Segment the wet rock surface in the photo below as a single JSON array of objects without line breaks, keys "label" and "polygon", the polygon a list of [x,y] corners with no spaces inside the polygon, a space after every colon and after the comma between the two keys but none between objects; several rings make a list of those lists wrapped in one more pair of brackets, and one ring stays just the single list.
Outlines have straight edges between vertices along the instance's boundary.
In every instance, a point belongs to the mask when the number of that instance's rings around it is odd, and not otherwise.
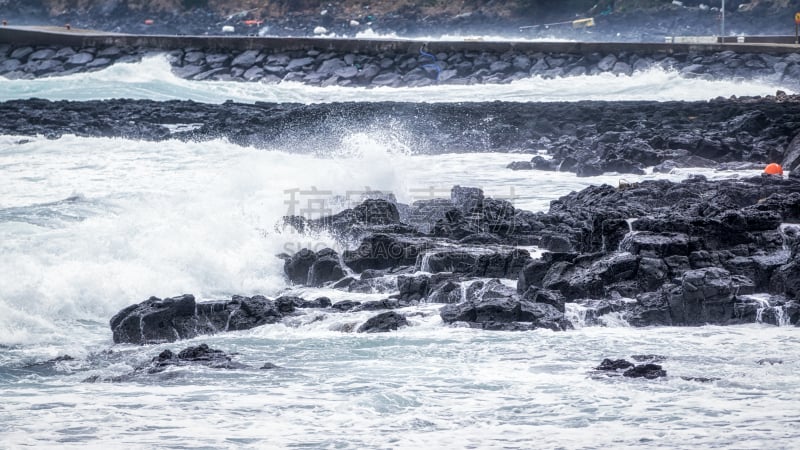
[{"label": "wet rock surface", "polygon": [[636,366],[627,370],[623,373],[623,377],[636,378],[655,379],[667,376],[667,372],[659,365],[650,363]]},{"label": "wet rock surface", "polygon": [[451,323],[464,322],[471,326],[491,330],[505,330],[509,331],[542,328],[558,331],[572,328],[571,324],[565,319],[564,314],[551,304],[538,302],[526,296],[519,296],[514,288],[508,286],[495,279],[487,282],[477,281],[470,285],[466,293],[467,300],[461,303],[445,305],[442,309],[440,315],[445,323]]},{"label": "wet rock surface", "polygon": [[[593,369],[598,373],[602,373],[611,376],[617,375],[621,372],[623,377],[632,378],[643,378],[651,380],[667,376],[667,371],[663,369],[661,365],[650,362],[643,364],[637,365],[624,359],[611,360],[607,358],[602,361],[601,364]],[[685,379],[703,382],[712,381],[712,379],[687,377],[681,377]]]},{"label": "wet rock surface", "polygon": [[[584,176],[606,172],[639,173],[647,166],[670,164],[702,157],[708,168],[735,162],[766,163],[792,157],[800,128],[800,97],[780,94],[772,97],[719,99],[708,102],[656,102],[460,103],[437,104],[380,102],[302,105],[265,103],[209,105],[186,101],[167,102],[119,100],[76,102],[36,100],[17,100],[0,103],[0,134],[55,137],[67,134],[152,140],[176,139],[189,141],[225,138],[237,144],[271,149],[276,141],[286,143],[283,147],[306,151],[339,146],[342,138],[354,130],[375,129],[388,122],[399,124],[408,136],[415,136],[410,144],[420,153],[459,152],[513,152],[536,153],[544,148],[550,159],[545,161],[538,153],[531,163],[539,170],[560,170]],[[400,231],[400,211],[376,202],[347,213],[352,216],[336,215],[307,223],[304,218],[297,221],[312,229],[327,228],[341,233],[351,225],[385,226],[387,232],[411,233],[408,227]],[[438,235],[461,239],[485,231],[482,227],[469,227],[469,209],[461,208],[435,231]],[[414,219],[441,218],[451,208],[432,200],[421,203],[411,218],[403,217],[403,223],[426,233],[431,230]],[[498,200],[482,210],[489,219],[516,214],[510,204]],[[170,129],[167,125],[191,125],[191,130]]]},{"label": "wet rock surface", "polygon": [[[251,367],[233,360],[233,355],[226,354],[224,351],[210,348],[206,343],[188,347],[175,354],[172,350],[166,349],[146,363],[136,367],[130,373],[106,378],[96,375],[88,378],[83,381],[90,383],[101,382],[126,382],[144,378],[177,368],[192,367],[206,367],[212,369],[230,370],[247,369]],[[278,368],[264,366],[263,368]]]},{"label": "wet rock surface", "polygon": [[192,365],[200,365],[216,369],[236,369],[247,368],[247,366],[233,361],[231,356],[220,350],[212,349],[206,344],[200,344],[200,345],[183,349],[177,355],[170,350],[165,350],[155,357],[147,367],[139,368],[149,374],[158,373],[163,371],[170,367]]},{"label": "wet rock surface", "polygon": [[[553,201],[548,212],[533,213],[512,208],[503,214],[495,214],[498,201],[484,196],[481,190],[457,186],[437,205],[451,208],[428,226],[428,233],[405,223],[394,213],[401,209],[411,214],[421,205],[390,204],[385,200],[368,200],[317,223],[322,229],[340,227],[346,222],[356,225],[359,233],[342,235],[347,243],[356,237],[355,250],[346,250],[340,256],[328,248],[315,253],[305,248],[293,255],[284,255],[286,278],[300,285],[321,286],[346,292],[382,293],[388,298],[365,302],[344,299],[333,304],[324,296],[311,301],[298,297],[234,297],[228,301],[196,303],[191,295],[165,299],[153,298],[123,310],[110,320],[115,342],[144,343],[165,342],[229,330],[241,330],[276,322],[310,307],[335,313],[389,310],[364,322],[358,332],[390,331],[408,324],[402,313],[393,311],[426,302],[444,304],[439,313],[444,323],[491,330],[571,329],[568,310],[583,309],[586,324],[601,324],[603,315],[614,314],[634,326],[674,326],[721,325],[760,322],[781,325],[800,323],[800,232],[800,187],[800,180],[770,176],[712,181],[698,175],[678,183],[663,180],[645,181],[633,186],[593,186]],[[535,259],[518,245],[538,245],[547,252]],[[653,377],[661,369],[646,367],[627,376]],[[637,360],[653,365],[661,360],[657,355],[636,355]],[[285,224],[305,227],[300,218],[286,217]],[[328,261],[319,272],[333,276],[312,276],[319,261]],[[372,210],[378,217],[372,222],[362,213]],[[475,237],[465,244],[462,235]]]},{"label": "wet rock surface", "polygon": [[227,331],[244,330],[270,323],[275,323],[294,310],[294,304],[286,299],[270,300],[261,296],[248,297],[234,296],[231,300],[197,303],[192,295],[162,299],[153,297],[141,303],[130,306],[122,310],[110,320],[114,343],[150,344],[175,341],[203,335]]},{"label": "wet rock surface", "polygon": [[408,326],[408,321],[403,315],[390,311],[372,317],[359,327],[357,331],[359,333],[382,333],[396,330],[401,327]]},{"label": "wet rock surface", "polygon": [[[388,243],[406,242],[400,254],[416,253],[417,257],[397,260],[396,271],[407,267],[435,274],[398,277],[399,298],[448,303],[441,311],[446,323],[465,322],[482,328],[499,329],[539,326],[554,329],[569,328],[562,320],[566,303],[577,302],[603,313],[620,313],[635,326],[746,323],[756,321],[797,323],[794,266],[797,256],[795,235],[780,224],[800,220],[800,184],[793,180],[767,176],[736,180],[710,181],[698,176],[679,183],[664,181],[646,181],[632,187],[597,186],[554,200],[548,213],[517,212],[494,218],[507,225],[488,230],[496,239],[480,247],[464,245],[443,252],[437,251],[454,236],[416,233],[411,241],[408,236],[364,233],[371,253],[376,236]],[[517,276],[507,273],[500,277],[517,282],[514,289],[498,280],[482,281],[481,256],[497,242],[512,245],[532,242],[550,251],[539,259],[523,258]],[[477,205],[493,206],[491,200],[477,194],[464,203],[464,188],[454,188],[451,198],[452,210],[433,225],[433,231],[458,221],[456,212]],[[776,295],[765,305],[749,295],[767,291]],[[607,303],[587,303],[584,299],[601,299]],[[436,261],[446,255],[447,264]]]},{"label": "wet rock surface", "polygon": [[608,371],[625,370],[629,368],[634,367],[634,364],[626,360],[622,359],[614,360],[608,359],[604,359],[599,366],[596,367],[595,370],[602,371]]},{"label": "wet rock surface", "polygon": [[323,286],[326,283],[335,282],[345,277],[345,273],[341,265],[339,256],[334,250],[325,248],[316,253],[308,249],[304,249],[290,257],[286,255],[284,270],[290,281],[293,283],[315,287]]},{"label": "wet rock surface", "polygon": [[[555,78],[606,73],[619,76],[652,69],[674,70],[685,77],[711,80],[730,79],[763,79],[792,88],[799,88],[800,58],[791,53],[775,54],[726,51],[648,50],[642,53],[622,51],[611,53],[563,53],[545,48],[498,50],[427,50],[425,43],[386,47],[382,50],[336,51],[321,43],[318,48],[282,51],[266,49],[230,50],[188,48],[175,50],[139,47],[88,47],[84,48],[29,46],[10,46],[0,54],[0,76],[11,79],[29,79],[101,70],[117,63],[137,62],[148,56],[162,55],[168,61],[176,77],[197,81],[230,81],[272,83],[288,81],[317,86],[372,87],[417,87],[448,84],[463,85],[507,83],[530,77]],[[744,125],[758,123],[751,120]]]},{"label": "wet rock surface", "polygon": [[[679,183],[661,180],[593,186],[552,201],[548,212],[533,213],[515,208],[511,202],[486,196],[479,188],[455,186],[448,197],[401,204],[390,193],[370,192],[351,208],[312,221],[298,215],[285,217],[279,227],[304,233],[329,232],[345,250],[320,249],[281,255],[287,279],[296,286],[385,295],[385,299],[365,301],[282,297],[273,300],[258,296],[199,303],[191,296],[149,300],[124,309],[110,321],[115,342],[138,343],[169,342],[222,331],[242,330],[279,321],[308,308],[339,312],[394,310],[427,302],[444,304],[441,315],[445,323],[493,330],[569,329],[568,311],[583,309],[587,323],[598,324],[610,313],[635,326],[658,326],[749,323],[796,324],[800,319],[800,238],[800,179],[793,173],[787,177],[772,176],[719,180],[695,176]],[[0,133],[55,136],[80,130],[83,135],[195,140],[225,137],[243,145],[287,138],[290,145],[310,139],[334,139],[347,130],[385,119],[389,109],[394,120],[425,129],[421,150],[437,143],[451,151],[477,151],[520,148],[549,140],[552,159],[580,175],[593,158],[607,162],[608,151],[623,151],[619,159],[642,165],[677,161],[680,154],[719,164],[791,159],[800,124],[800,100],[783,94],[773,97],[690,102],[406,104],[396,103],[300,105],[285,104],[205,105],[189,102],[109,101],[87,102],[10,101],[0,104]],[[545,125],[548,116],[565,117],[582,136],[569,147],[556,143],[565,130]],[[202,123],[195,131],[171,133],[162,124]],[[535,246],[546,252],[536,259],[522,246]],[[475,141],[475,132],[483,133],[487,140]]]}]

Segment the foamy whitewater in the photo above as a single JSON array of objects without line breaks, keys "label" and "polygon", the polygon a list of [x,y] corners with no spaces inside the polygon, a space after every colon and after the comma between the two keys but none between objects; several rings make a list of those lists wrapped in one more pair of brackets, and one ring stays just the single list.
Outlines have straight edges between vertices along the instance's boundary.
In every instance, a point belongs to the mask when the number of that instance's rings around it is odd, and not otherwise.
[{"label": "foamy whitewater", "polygon": [[118,98],[162,100],[182,99],[208,103],[221,103],[228,100],[247,103],[259,101],[285,103],[373,102],[386,101],[415,102],[450,102],[509,101],[526,102],[604,100],[608,101],[641,100],[667,101],[672,100],[708,100],[716,97],[774,95],[777,89],[792,93],[792,89],[781,85],[764,81],[710,81],[697,78],[685,78],[675,71],[654,68],[628,76],[617,76],[609,73],[593,76],[583,76],[548,79],[533,77],[506,84],[489,84],[477,86],[446,85],[414,88],[394,88],[312,87],[294,81],[277,84],[209,81],[197,82],[182,79],[172,74],[170,65],[163,55],[148,56],[140,63],[118,64],[102,71],[31,80],[5,80],[0,76],[0,101],[33,97],[54,100],[92,100]]},{"label": "foamy whitewater", "polygon": [[[334,300],[379,300],[388,294],[361,294],[287,286],[277,254],[307,247],[340,245],[328,237],[279,232],[274,225],[287,211],[290,190],[318,191],[333,211],[352,205],[337,199],[350,191],[389,190],[405,203],[435,195],[445,198],[454,184],[482,187],[489,195],[510,198],[518,209],[546,210],[551,200],[592,184],[659,178],[679,180],[698,172],[715,179],[757,174],[688,170],[672,173],[578,178],[568,173],[508,170],[504,166],[521,157],[517,153],[416,155],[414,141],[389,128],[382,132],[352,133],[324,155],[299,154],[277,143],[269,150],[240,147],[222,140],[199,143],[174,141],[152,142],[67,136],[55,140],[0,135],[0,447],[179,448],[600,448],[680,447],[793,448],[800,432],[796,426],[800,340],[796,327],[749,326],[636,329],[610,317],[606,327],[584,327],[575,311],[576,331],[492,332],[443,326],[436,304],[405,309],[412,326],[381,336],[339,331],[362,323],[375,313],[332,313],[321,311],[250,330],[152,346],[113,345],[108,321],[120,308],[149,298],[192,293],[201,300],[226,298],[234,294],[327,296]],[[652,71],[627,78],[581,77],[567,81],[533,79],[503,86],[390,89],[311,88],[303,86],[188,82],[169,76],[166,63],[157,58],[96,73],[32,81],[0,81],[0,99],[37,97],[57,99],[128,98],[303,102],[404,100],[408,101],[633,99],[682,100],[774,93],[776,87],[754,82],[739,83],[686,80],[668,72]],[[177,350],[203,342],[229,353],[254,369],[230,370],[183,368],[125,383],[82,383],[92,375],[108,377],[127,373],[165,349]],[[604,357],[621,358],[635,354],[663,354],[670,377],[654,381],[596,377],[590,372]],[[25,366],[67,354],[76,359],[43,366]],[[683,380],[683,376],[720,379],[707,383]],[[780,358],[783,364],[758,364],[763,358]],[[266,361],[282,368],[258,371]]]},{"label": "foamy whitewater", "polygon": [[[412,37],[399,35],[395,32],[375,32],[371,27],[358,32],[354,36],[355,39],[384,39],[407,41],[436,42],[441,41],[450,42],[454,41],[513,42],[575,42],[571,39],[557,38],[553,36],[535,37],[531,37],[529,32],[525,29],[515,29],[503,34],[486,35],[464,34],[457,34],[445,33],[437,35],[413,36]],[[334,33],[323,33],[317,37],[338,38],[346,38],[346,36],[341,36]],[[259,36],[270,36],[270,27],[263,27],[259,32]]]}]

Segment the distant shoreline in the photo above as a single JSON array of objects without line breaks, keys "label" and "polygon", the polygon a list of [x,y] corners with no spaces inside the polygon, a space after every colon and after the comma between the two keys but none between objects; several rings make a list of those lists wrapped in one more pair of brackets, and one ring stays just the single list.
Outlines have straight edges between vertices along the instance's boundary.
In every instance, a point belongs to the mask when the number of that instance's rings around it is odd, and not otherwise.
[{"label": "distant shoreline", "polygon": [[[57,30],[35,27],[1,27],[0,32],[0,76],[11,79],[29,79],[100,70],[116,63],[141,61],[144,56],[156,53],[166,54],[176,76],[195,81],[234,81],[272,83],[291,81],[315,86],[416,87],[445,84],[466,85],[507,83],[531,77],[557,78],[606,73],[623,76],[656,67],[678,71],[684,77],[712,80],[729,79],[761,79],[800,89],[800,56],[795,45],[769,42],[737,43],[670,43],[490,41],[469,40],[425,41],[402,39],[357,39],[133,35],[106,33],[87,30]],[[786,37],[774,37],[774,41],[785,41]]]}]

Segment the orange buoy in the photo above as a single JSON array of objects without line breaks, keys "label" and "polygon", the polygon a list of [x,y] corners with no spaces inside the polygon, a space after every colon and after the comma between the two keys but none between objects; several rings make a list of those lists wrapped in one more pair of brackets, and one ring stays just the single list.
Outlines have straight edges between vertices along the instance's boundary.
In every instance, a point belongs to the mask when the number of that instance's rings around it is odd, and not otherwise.
[{"label": "orange buoy", "polygon": [[144,22],[145,25],[152,25],[154,24],[154,20],[152,19],[146,19]]},{"label": "orange buoy", "polygon": [[783,175],[783,171],[782,167],[778,164],[776,163],[772,163],[768,165],[767,165],[764,171],[765,174],[772,175]]}]

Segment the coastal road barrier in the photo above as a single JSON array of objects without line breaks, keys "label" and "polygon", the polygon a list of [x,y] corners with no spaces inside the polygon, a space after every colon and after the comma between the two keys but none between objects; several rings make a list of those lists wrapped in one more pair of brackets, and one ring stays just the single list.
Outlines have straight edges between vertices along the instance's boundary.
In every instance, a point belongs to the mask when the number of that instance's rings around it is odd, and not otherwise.
[{"label": "coastal road barrier", "polygon": [[68,46],[81,48],[118,46],[172,50],[195,48],[238,51],[255,49],[282,52],[314,49],[335,52],[379,53],[389,51],[396,53],[418,53],[422,44],[428,52],[473,52],[504,53],[509,51],[555,53],[588,54],[600,52],[611,53],[651,54],[666,53],[711,53],[725,51],[741,53],[766,53],[777,54],[798,52],[792,36],[747,37],[743,43],[739,43],[736,36],[723,38],[714,43],[688,43],[674,42],[666,43],[596,42],[550,42],[469,40],[455,41],[425,41],[401,39],[357,39],[297,37],[197,36],[141,35],[118,34],[89,30],[67,29],[55,27],[21,27],[7,26],[0,28],[0,44],[52,46]]}]

